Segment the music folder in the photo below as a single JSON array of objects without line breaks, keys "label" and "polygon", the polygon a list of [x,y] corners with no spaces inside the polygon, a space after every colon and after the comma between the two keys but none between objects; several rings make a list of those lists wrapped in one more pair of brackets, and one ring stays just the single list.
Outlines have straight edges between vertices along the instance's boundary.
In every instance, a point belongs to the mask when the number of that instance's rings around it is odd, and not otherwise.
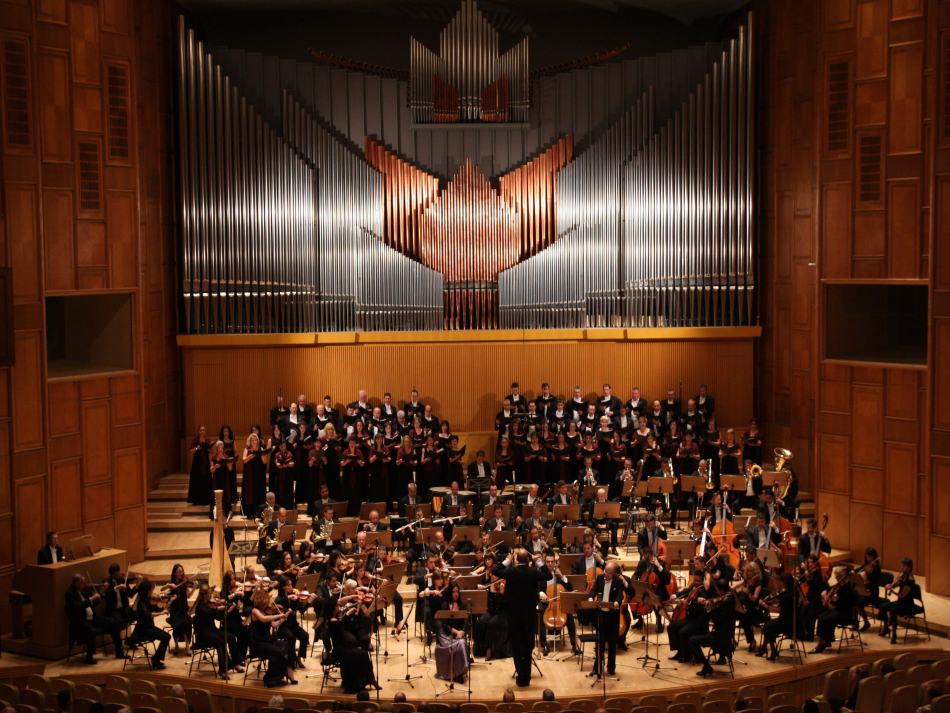
[{"label": "music folder", "polygon": [[480,540],[480,530],[478,526],[465,526],[463,527],[457,526],[453,528],[453,537],[457,543],[466,542],[470,542],[474,543]]},{"label": "music folder", "polygon": [[548,504],[537,502],[531,505],[527,504],[523,504],[521,508],[521,517],[525,520],[533,516],[533,507],[538,506],[540,509],[540,517],[547,517],[548,513]]}]

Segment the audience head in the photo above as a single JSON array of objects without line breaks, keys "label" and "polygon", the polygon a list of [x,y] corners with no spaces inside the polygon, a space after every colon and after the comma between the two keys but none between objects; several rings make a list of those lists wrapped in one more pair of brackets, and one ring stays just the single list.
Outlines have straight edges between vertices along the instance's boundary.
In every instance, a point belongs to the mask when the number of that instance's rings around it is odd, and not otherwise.
[{"label": "audience head", "polygon": [[460,713],[461,709],[461,705],[457,702],[454,702],[450,704],[449,709],[450,713]]},{"label": "audience head", "polygon": [[542,696],[542,701],[555,701],[555,696],[553,690],[549,689],[544,689]]},{"label": "audience head", "polygon": [[57,694],[57,703],[60,710],[65,711],[70,710],[71,700],[71,695],[69,689],[62,689]]},{"label": "audience head", "polygon": [[429,703],[426,699],[417,703],[416,710],[420,713],[429,713]]},{"label": "audience head", "polygon": [[282,709],[284,708],[283,696],[275,694],[270,697],[267,707],[271,708]]},{"label": "audience head", "polygon": [[358,692],[356,696],[356,701],[362,702],[370,700],[369,691],[364,689]]},{"label": "audience head", "polygon": [[509,688],[504,691],[503,697],[503,702],[507,703],[511,703],[515,702],[515,694],[513,689]]},{"label": "audience head", "polygon": [[406,694],[403,692],[397,692],[394,697],[393,702],[396,703],[406,703]]},{"label": "audience head", "polygon": [[[183,688],[180,684],[174,684],[170,690],[169,695],[170,697],[181,698],[185,698],[185,692]],[[283,708],[282,701],[281,699],[281,704],[271,707]]]}]

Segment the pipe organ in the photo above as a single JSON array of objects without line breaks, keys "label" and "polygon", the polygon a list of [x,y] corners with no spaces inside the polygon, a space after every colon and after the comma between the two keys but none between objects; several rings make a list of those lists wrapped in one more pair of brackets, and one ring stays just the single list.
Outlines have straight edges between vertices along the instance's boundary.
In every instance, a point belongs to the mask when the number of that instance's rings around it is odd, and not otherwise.
[{"label": "pipe organ", "polygon": [[[677,112],[657,128],[657,95],[652,85],[577,157],[571,135],[564,136],[526,163],[500,177],[484,176],[472,156],[460,156],[457,173],[446,182],[404,159],[371,136],[366,136],[361,154],[288,90],[283,90],[279,127],[271,127],[230,81],[202,43],[180,22],[179,82],[182,233],[182,288],[188,333],[531,328],[725,326],[755,323],[753,228],[753,90],[751,19],[715,60]],[[433,122],[442,115],[485,121],[528,106],[527,41],[498,57],[498,37],[470,0],[463,0],[462,8],[441,35],[439,57],[414,42],[411,75],[413,120]]]},{"label": "pipe organ", "polygon": [[[723,326],[751,324],[755,322],[752,217],[753,80],[751,66],[750,19],[677,113],[657,133],[652,124],[653,94],[647,94],[587,150],[560,173],[557,198],[557,243],[498,276],[500,321],[503,328],[571,327],[608,327]],[[559,277],[539,286],[544,275]],[[601,235],[591,243],[590,234]]]},{"label": "pipe organ", "polygon": [[413,121],[417,123],[450,122],[526,122],[531,79],[528,69],[528,38],[522,40],[503,55],[498,54],[499,35],[478,10],[474,0],[463,0],[460,10],[439,35],[439,54],[435,54],[415,38],[411,38],[411,85],[410,108]]}]

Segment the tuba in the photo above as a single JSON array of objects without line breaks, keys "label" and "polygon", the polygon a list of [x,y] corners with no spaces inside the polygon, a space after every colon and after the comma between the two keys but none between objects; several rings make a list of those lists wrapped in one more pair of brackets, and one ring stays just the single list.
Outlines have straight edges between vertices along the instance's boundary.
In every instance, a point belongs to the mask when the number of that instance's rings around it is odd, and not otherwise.
[{"label": "tuba", "polygon": [[262,512],[258,532],[259,539],[264,539],[268,527],[273,518],[274,512],[274,508],[268,505]]},{"label": "tuba", "polygon": [[783,471],[785,463],[793,459],[793,453],[787,449],[781,448],[775,448],[774,453],[776,457],[775,462],[775,470],[779,472]]}]

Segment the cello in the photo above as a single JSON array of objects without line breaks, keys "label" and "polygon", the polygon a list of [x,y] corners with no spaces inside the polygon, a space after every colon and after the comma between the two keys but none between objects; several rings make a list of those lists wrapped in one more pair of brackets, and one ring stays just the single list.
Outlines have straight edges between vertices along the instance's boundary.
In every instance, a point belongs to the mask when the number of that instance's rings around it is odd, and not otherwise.
[{"label": "cello", "polygon": [[[741,559],[740,554],[735,545],[736,538],[733,523],[729,518],[724,516],[721,521],[721,525],[717,525],[719,532],[716,536],[720,541],[719,543],[723,554],[728,558],[730,564],[733,568],[738,569]],[[723,488],[723,507],[725,510],[729,490],[728,486]]]},{"label": "cello", "polygon": [[[781,544],[776,548],[783,570],[787,561],[791,561],[790,558],[794,556],[794,551],[791,545],[791,526],[788,520],[781,516],[781,506],[776,504],[774,516],[774,523],[775,529],[779,532],[781,540]],[[773,487],[773,489],[777,487],[777,482]]]},{"label": "cello", "polygon": [[554,573],[556,578],[554,584],[548,586],[545,593],[548,599],[548,605],[543,618],[543,622],[546,629],[554,631],[560,631],[566,625],[567,619],[567,614],[560,608],[560,594],[567,590],[565,586],[559,582],[561,575],[559,567],[556,567]]}]

